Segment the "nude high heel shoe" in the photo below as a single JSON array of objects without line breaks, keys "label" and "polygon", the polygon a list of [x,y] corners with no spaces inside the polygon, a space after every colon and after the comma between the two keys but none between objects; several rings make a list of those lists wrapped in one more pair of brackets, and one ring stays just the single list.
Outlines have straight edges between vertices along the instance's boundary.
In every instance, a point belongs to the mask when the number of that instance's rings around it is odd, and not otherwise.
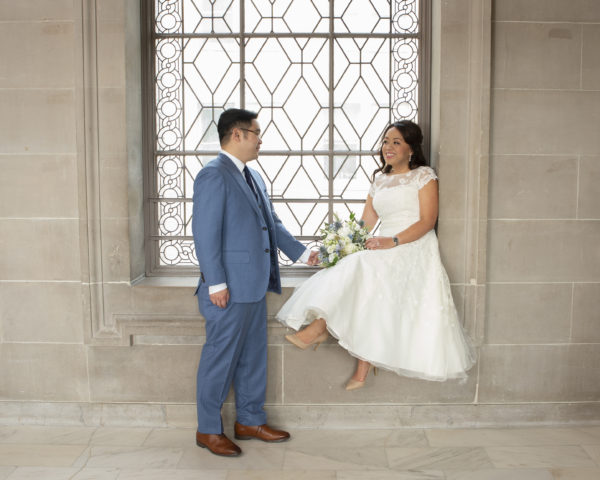
[{"label": "nude high heel shoe", "polygon": [[303,350],[307,349],[310,346],[314,344],[314,350],[316,350],[321,343],[327,339],[329,335],[327,331],[326,331],[317,336],[312,342],[306,343],[299,339],[296,334],[288,335],[285,336],[285,339],[299,348]]},{"label": "nude high heel shoe", "polygon": [[371,371],[372,369],[375,376],[377,375],[378,371],[377,367],[373,367],[373,365],[370,365],[366,376],[365,375],[365,380],[361,381],[350,378],[345,387],[346,390],[349,391],[359,389],[364,387],[366,380],[366,379]]}]

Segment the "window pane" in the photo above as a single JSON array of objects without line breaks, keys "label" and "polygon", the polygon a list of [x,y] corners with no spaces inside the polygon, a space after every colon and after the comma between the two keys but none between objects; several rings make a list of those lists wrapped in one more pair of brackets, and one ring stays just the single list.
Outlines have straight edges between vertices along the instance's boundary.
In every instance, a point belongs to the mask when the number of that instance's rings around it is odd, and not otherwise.
[{"label": "window pane", "polygon": [[245,2],[245,31],[251,33],[304,33],[325,32],[329,31],[329,2],[325,1],[303,0],[280,0],[276,1],[264,0],[254,0]]},{"label": "window pane", "polygon": [[[345,218],[351,211],[360,216],[371,181],[371,174],[378,166],[378,147],[383,128],[394,119],[420,120],[419,95],[421,90],[419,64],[424,37],[419,16],[422,0],[154,0],[152,37],[153,59],[153,106],[152,115],[154,155],[151,169],[149,199],[152,222],[147,240],[160,268],[197,266],[191,230],[193,183],[198,172],[220,149],[216,127],[219,116],[226,108],[240,107],[258,111],[263,137],[260,159],[249,164],[262,174],[278,215],[289,230],[307,245],[314,245],[320,235],[320,229],[336,213]],[[292,263],[281,255],[282,264]]]}]

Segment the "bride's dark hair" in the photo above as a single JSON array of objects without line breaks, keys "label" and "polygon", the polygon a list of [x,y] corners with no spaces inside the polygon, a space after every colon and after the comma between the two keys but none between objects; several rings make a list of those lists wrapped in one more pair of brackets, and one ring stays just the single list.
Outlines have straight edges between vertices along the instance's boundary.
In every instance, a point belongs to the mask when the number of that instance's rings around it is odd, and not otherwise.
[{"label": "bride's dark hair", "polygon": [[[381,145],[386,133],[392,128],[396,128],[401,134],[404,140],[411,148],[413,152],[409,162],[409,167],[411,170],[421,166],[426,166],[428,163],[424,156],[422,149],[423,136],[419,125],[409,120],[403,120],[392,123],[386,127],[382,135],[381,141]],[[372,181],[375,177],[379,172],[388,173],[391,171],[391,166],[386,164],[383,155],[381,146],[380,145],[379,154],[381,166],[372,173]]]}]

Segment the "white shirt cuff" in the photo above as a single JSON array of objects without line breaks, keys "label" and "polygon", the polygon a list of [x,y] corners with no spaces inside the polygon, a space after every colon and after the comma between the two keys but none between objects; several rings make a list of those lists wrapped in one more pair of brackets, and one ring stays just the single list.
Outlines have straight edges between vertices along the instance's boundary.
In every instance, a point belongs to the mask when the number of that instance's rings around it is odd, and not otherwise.
[{"label": "white shirt cuff", "polygon": [[307,263],[311,253],[311,249],[310,248],[306,248],[306,249],[303,253],[299,258],[298,261],[299,261],[306,264]]},{"label": "white shirt cuff", "polygon": [[227,284],[225,283],[221,283],[221,284],[209,286],[209,295],[213,294],[226,289],[227,288]]}]

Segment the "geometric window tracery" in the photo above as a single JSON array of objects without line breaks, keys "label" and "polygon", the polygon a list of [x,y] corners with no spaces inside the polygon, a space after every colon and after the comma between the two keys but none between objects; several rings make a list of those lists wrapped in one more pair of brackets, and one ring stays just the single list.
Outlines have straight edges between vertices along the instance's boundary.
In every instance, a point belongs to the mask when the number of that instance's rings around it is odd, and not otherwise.
[{"label": "geometric window tracery", "polygon": [[395,119],[419,120],[421,21],[421,0],[152,0],[153,133],[154,137],[150,203],[151,231],[148,239],[162,267],[187,267],[197,265],[191,229],[193,182],[198,171],[220,151],[215,122],[224,108],[239,107],[257,111],[264,137],[259,159],[249,165],[261,171],[278,214],[290,232],[307,245],[314,244],[324,223],[331,220],[335,212],[346,218],[351,210],[359,216],[370,185],[370,175],[377,166],[376,155],[383,126]]}]

